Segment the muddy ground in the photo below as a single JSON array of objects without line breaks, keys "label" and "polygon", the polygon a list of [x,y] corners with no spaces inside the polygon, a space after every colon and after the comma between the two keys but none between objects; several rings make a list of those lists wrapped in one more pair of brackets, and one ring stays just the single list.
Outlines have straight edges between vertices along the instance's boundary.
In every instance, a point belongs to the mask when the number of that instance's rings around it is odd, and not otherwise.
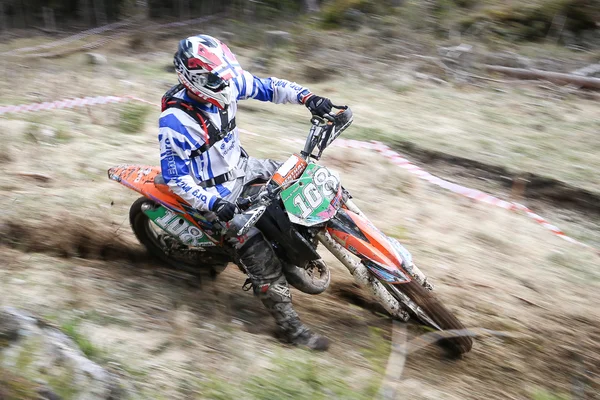
[{"label": "muddy ground", "polygon": [[[1,209],[0,304],[24,308],[58,325],[76,322],[79,330],[98,348],[98,362],[130,381],[130,398],[192,399],[373,398],[379,389],[390,348],[391,323],[351,281],[346,270],[322,250],[333,269],[332,287],[317,298],[294,292],[294,301],[304,321],[333,340],[331,351],[319,355],[282,345],[273,336],[274,325],[252,294],[240,290],[245,277],[232,265],[214,281],[173,272],[148,259],[129,231],[127,210],[138,195],[107,179],[105,170],[118,163],[157,164],[155,110],[150,108],[138,133],[122,133],[123,105],[12,116],[0,119],[2,134]],[[527,217],[468,200],[427,184],[368,151],[331,148],[322,161],[340,173],[344,184],[376,225],[408,246],[422,270],[430,276],[440,297],[466,325],[522,334],[520,339],[483,338],[476,341],[473,351],[460,361],[445,360],[435,346],[410,355],[400,381],[397,399],[511,399],[600,398],[599,257],[594,253],[557,238]],[[175,77],[162,69],[170,60],[166,51],[141,58],[148,62],[142,66],[113,49],[107,53],[108,65],[89,67],[80,54],[10,70],[10,76],[20,83],[20,91],[3,96],[4,103],[72,96],[134,93],[155,102]],[[258,157],[285,158],[299,146],[284,139],[301,138],[309,126],[305,109],[248,102],[240,111],[239,126],[269,137],[242,136],[247,151]],[[376,97],[360,100],[350,90],[358,83],[350,77],[343,82],[332,81],[315,86],[356,102],[357,125],[346,132],[369,125],[362,115],[379,116],[376,129],[397,129],[397,122],[383,118],[389,113],[377,108]],[[576,237],[597,241],[598,224],[580,213],[549,205],[545,208]],[[389,102],[424,98],[440,88],[430,83],[407,94],[377,85],[377,95]],[[510,191],[476,178],[464,182],[451,166],[435,165],[433,172],[507,196]],[[410,338],[425,332],[419,325],[409,325]],[[439,107],[452,88],[444,88]],[[589,100],[582,99],[582,110],[590,108]]]}]

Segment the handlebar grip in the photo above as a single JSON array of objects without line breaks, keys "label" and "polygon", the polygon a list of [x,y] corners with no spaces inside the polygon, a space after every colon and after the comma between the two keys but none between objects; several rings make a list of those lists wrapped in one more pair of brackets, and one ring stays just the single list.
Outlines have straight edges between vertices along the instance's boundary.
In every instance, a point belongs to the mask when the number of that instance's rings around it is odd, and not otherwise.
[{"label": "handlebar grip", "polygon": [[244,211],[248,209],[251,205],[251,200],[247,198],[243,198],[241,197],[237,199],[237,205],[240,210]]},{"label": "handlebar grip", "polygon": [[344,110],[348,109],[348,106],[347,105],[339,106],[332,104],[332,107],[340,110]]}]

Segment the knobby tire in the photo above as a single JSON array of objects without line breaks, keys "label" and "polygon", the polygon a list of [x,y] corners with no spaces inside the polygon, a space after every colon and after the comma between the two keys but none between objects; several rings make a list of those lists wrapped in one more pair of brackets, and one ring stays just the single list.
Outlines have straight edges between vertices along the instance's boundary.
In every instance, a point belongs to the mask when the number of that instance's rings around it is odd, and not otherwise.
[{"label": "knobby tire", "polygon": [[[395,286],[404,293],[413,301],[436,323],[444,330],[465,330],[466,328],[437,298],[432,292],[424,287],[413,279],[412,281]],[[470,351],[473,343],[472,338],[467,336],[458,337],[439,340],[440,345],[448,351],[450,356],[457,357]]]}]

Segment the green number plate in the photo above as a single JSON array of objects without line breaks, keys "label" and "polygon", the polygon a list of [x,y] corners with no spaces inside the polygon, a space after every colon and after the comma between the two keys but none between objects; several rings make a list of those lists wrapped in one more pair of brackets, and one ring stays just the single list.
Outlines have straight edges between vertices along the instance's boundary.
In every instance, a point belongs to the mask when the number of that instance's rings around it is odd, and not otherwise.
[{"label": "green number plate", "polygon": [[151,209],[144,212],[153,222],[165,231],[183,243],[193,247],[216,246],[207,236],[204,232],[184,218],[162,206],[160,206],[155,209]]},{"label": "green number plate", "polygon": [[340,181],[336,174],[324,167],[318,165],[314,163],[310,163],[298,181],[283,191],[281,195],[283,200],[284,206],[292,222],[307,226],[311,226],[331,219],[335,214],[340,205],[341,193],[341,188]]}]

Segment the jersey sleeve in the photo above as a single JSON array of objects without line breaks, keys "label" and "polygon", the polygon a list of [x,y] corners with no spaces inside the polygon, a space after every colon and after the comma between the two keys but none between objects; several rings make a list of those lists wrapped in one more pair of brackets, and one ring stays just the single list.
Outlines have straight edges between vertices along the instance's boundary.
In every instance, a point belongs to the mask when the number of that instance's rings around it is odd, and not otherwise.
[{"label": "jersey sleeve", "polygon": [[274,77],[264,78],[259,78],[248,72],[245,71],[233,80],[237,91],[237,100],[250,99],[250,98],[262,101],[268,101],[279,104],[284,103],[288,103],[303,104],[306,99],[312,94],[309,89],[302,86],[296,83]]},{"label": "jersey sleeve", "polygon": [[191,162],[190,155],[192,150],[198,148],[201,144],[190,134],[185,126],[172,114],[166,114],[159,119],[159,127],[160,157],[162,174],[165,181],[171,190],[195,208],[204,211],[209,211],[217,197],[209,193],[201,186],[196,183],[190,174],[190,168]]}]

